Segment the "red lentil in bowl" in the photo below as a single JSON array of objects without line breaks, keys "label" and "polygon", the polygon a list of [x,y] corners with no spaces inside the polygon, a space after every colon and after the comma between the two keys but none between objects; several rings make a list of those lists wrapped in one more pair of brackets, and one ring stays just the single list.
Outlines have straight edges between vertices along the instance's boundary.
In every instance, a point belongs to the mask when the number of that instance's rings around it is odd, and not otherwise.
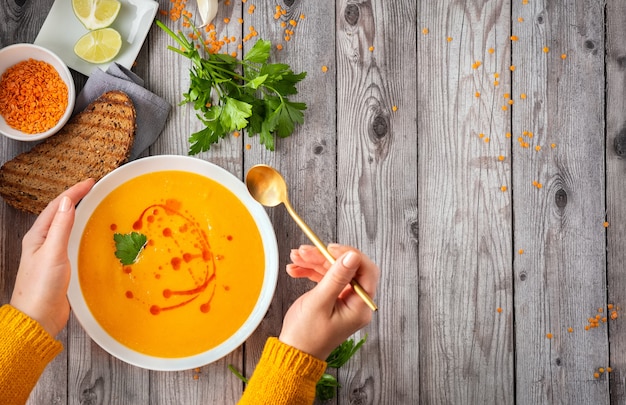
[{"label": "red lentil in bowl", "polygon": [[6,136],[17,140],[34,141],[46,138],[57,132],[67,121],[70,117],[74,106],[75,94],[74,82],[69,70],[59,57],[47,49],[31,44],[16,44],[0,49],[0,132]]}]

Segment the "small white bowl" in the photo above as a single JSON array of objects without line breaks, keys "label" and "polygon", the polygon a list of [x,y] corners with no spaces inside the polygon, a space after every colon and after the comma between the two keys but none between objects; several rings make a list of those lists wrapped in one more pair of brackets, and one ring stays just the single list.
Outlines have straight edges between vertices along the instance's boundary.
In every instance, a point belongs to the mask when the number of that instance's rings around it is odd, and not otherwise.
[{"label": "small white bowl", "polygon": [[28,134],[13,128],[7,124],[4,118],[0,114],[0,133],[12,139],[23,141],[37,141],[48,137],[59,131],[69,119],[73,111],[76,96],[74,82],[71,74],[66,64],[55,54],[51,51],[40,46],[28,43],[21,43],[8,46],[0,49],[0,77],[9,68],[20,62],[30,59],[30,58],[46,62],[53,66],[67,86],[68,90],[68,104],[65,112],[56,125],[47,131],[35,134]]}]

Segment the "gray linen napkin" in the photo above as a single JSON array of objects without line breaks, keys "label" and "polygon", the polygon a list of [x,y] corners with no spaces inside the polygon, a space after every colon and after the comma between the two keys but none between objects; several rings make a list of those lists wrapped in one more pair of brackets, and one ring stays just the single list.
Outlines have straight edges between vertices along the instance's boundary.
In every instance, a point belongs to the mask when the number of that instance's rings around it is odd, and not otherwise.
[{"label": "gray linen napkin", "polygon": [[136,112],[136,136],[129,160],[134,160],[151,145],[155,142],[162,131],[167,117],[171,109],[171,105],[166,101],[143,87],[145,81],[130,70],[116,63],[112,63],[105,73],[100,69],[94,69],[81,92],[77,96],[73,113],[75,114],[83,110],[92,102],[107,91],[118,90],[124,92],[130,97],[134,104]]}]

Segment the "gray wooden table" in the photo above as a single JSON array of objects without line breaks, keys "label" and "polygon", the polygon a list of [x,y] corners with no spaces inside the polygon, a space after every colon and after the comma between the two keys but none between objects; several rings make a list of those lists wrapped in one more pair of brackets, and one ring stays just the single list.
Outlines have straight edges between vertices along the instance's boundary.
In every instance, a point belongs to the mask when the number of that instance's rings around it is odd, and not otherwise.
[{"label": "gray wooden table", "polygon": [[[376,317],[358,337],[366,333],[370,338],[358,355],[340,370],[339,404],[534,404],[543,403],[588,404],[626,403],[626,313],[586,331],[588,320],[610,304],[626,308],[626,161],[613,149],[616,139],[626,146],[626,2],[619,0],[470,0],[464,1],[356,0],[278,1],[288,14],[275,21],[275,2],[232,0],[218,12],[218,34],[242,38],[252,24],[262,37],[285,46],[272,57],[309,74],[299,87],[298,99],[307,103],[305,122],[290,138],[280,140],[274,153],[245,136],[230,139],[198,157],[220,165],[242,179],[250,166],[264,162],[281,170],[290,186],[292,203],[323,240],[355,245],[372,257],[382,268]],[[312,285],[281,273],[275,298],[263,323],[243,346],[222,360],[196,371],[154,372],[130,366],[110,356],[91,341],[73,317],[60,338],[67,349],[51,363],[31,397],[31,404],[234,404],[244,388],[226,367],[231,364],[250,375],[268,336],[279,334],[282,317],[292,301]],[[164,131],[147,154],[187,154],[189,134],[201,129],[192,109],[176,106],[188,84],[188,62],[165,48],[171,42],[157,27],[153,27],[132,69],[146,81],[146,87],[175,105]],[[0,203],[0,296],[3,304],[9,300],[19,260],[21,238],[35,219]],[[53,2],[4,0],[0,9],[0,46],[34,40]],[[287,262],[289,249],[307,241],[283,209],[268,210],[278,238],[281,270]],[[1,138],[0,161],[4,162],[31,146]],[[303,15],[288,43],[279,22]],[[87,78],[75,72],[78,89]],[[168,11],[172,2],[160,0],[161,9]],[[613,371],[593,376],[601,366]],[[178,25],[157,14],[173,28]]]}]

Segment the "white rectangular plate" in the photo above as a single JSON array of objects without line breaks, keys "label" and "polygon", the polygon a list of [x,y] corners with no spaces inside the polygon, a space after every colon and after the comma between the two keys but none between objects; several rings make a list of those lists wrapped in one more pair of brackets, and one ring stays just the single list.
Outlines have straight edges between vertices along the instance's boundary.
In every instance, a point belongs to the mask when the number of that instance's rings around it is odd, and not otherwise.
[{"label": "white rectangular plate", "polygon": [[122,38],[122,48],[114,60],[103,64],[92,64],[81,59],[74,53],[73,48],[78,39],[88,32],[75,15],[72,8],[71,0],[56,0],[53,5],[34,43],[50,50],[57,54],[69,67],[89,77],[94,68],[107,69],[111,62],[116,62],[130,70],[153,23],[158,7],[158,2],[151,0],[120,0],[121,4],[120,12],[111,27],[117,30]]}]

